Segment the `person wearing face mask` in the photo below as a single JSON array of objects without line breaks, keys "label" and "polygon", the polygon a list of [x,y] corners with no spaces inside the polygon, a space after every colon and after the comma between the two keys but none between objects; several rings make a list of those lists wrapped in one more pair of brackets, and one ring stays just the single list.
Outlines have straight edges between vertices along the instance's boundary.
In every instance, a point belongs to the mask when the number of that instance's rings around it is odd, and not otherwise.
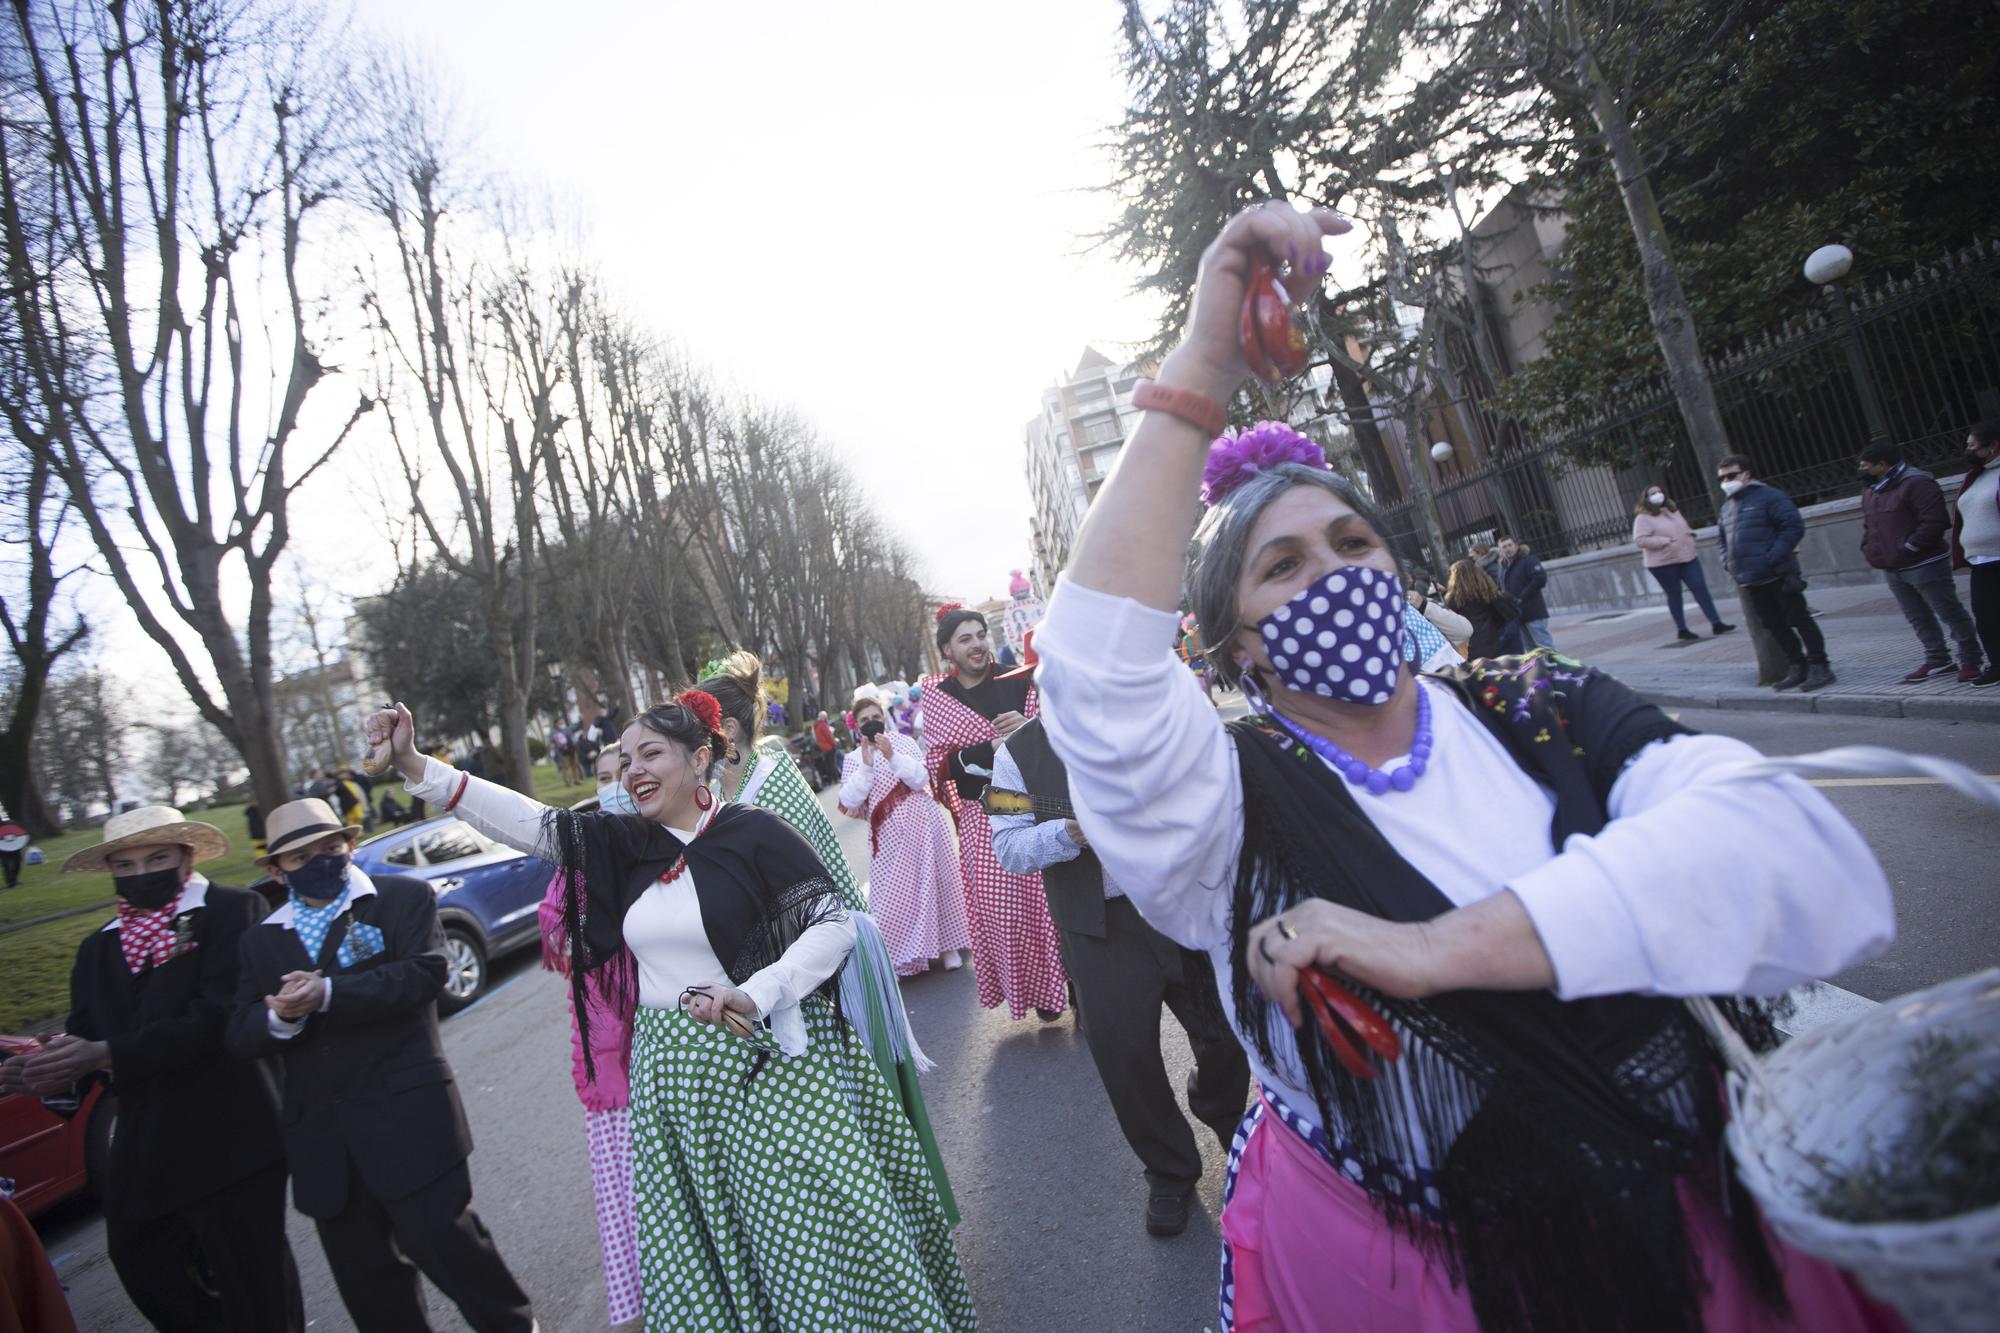
[{"label": "person wearing face mask", "polygon": [[144,1318],[163,1332],[298,1330],[305,1326],[297,1271],[284,1231],[285,1166],[275,1073],[266,1062],[230,1059],[223,1037],[238,979],[238,942],[264,912],[256,894],[212,883],[194,867],[227,854],[227,838],[211,824],[187,821],[172,807],[152,805],[109,817],[100,843],[68,857],[64,872],[110,872],[119,901],[113,921],[80,944],[72,974],[67,1030],[31,1057],[0,1063],[0,1091],[54,1097],[85,1078],[108,1077],[119,1108],[102,1187],[107,1251],[127,1295]]},{"label": "person wearing face mask", "polygon": [[949,602],[936,612],[935,641],[950,671],[921,678],[925,755],[933,792],[956,824],[973,944],[975,978],[980,1006],[992,1009],[1004,1001],[1013,1020],[1032,1010],[1045,1022],[1054,1022],[1067,1007],[1068,979],[1061,960],[1059,939],[1038,874],[1008,873],[995,858],[989,817],[979,801],[990,782],[995,746],[1039,713],[1031,676],[997,674],[986,620],[980,613]]},{"label": "person wearing face mask", "polygon": [[1795,551],[1805,532],[1802,516],[1787,494],[1754,478],[1750,461],[1742,455],[1729,455],[1717,464],[1717,480],[1725,495],[1716,530],[1725,566],[1739,585],[1741,597],[1780,646],[1791,667],[1774,685],[1774,689],[1814,691],[1835,683],[1837,677],[1830,667],[1824,638],[1804,599],[1806,584]]},{"label": "person wearing face mask", "polygon": [[[571,1010],[572,1076],[583,1110],[605,1283],[607,1319],[613,1327],[642,1319],[643,1313],[636,1216],[632,1196],[633,1161],[631,1143],[627,1057],[631,1036],[631,1014],[618,1007],[615,996],[587,986],[588,1023],[580,1024]],[[570,964],[562,945],[562,911],[567,875],[553,874],[538,912],[543,967],[568,977]],[[598,811],[613,814],[637,813],[630,795],[618,781],[619,751],[615,741],[596,755],[595,772]],[[588,1027],[593,1059],[585,1061],[582,1031]],[[621,960],[620,967],[632,967],[630,960]]]},{"label": "person wearing face mask", "polygon": [[284,1136],[297,1209],[313,1219],[343,1302],[358,1329],[401,1333],[429,1330],[419,1273],[430,1279],[478,1333],[523,1333],[536,1327],[530,1305],[471,1204],[471,1135],[440,1036],[435,1005],[447,972],[433,892],[428,882],[407,876],[370,877],[350,862],[357,827],[343,822],[322,798],[305,798],[279,807],[267,817],[265,868],[287,893],[286,902],[240,940],[241,969],[227,1044],[243,1058],[276,1056],[283,1067]]},{"label": "person wearing face mask", "polygon": [[1641,551],[1645,567],[1665,593],[1679,641],[1699,640],[1688,627],[1683,607],[1683,587],[1692,592],[1716,636],[1732,631],[1736,626],[1722,621],[1711,598],[1699,560],[1694,532],[1672,499],[1657,485],[1642,494],[1634,507],[1633,542]]},{"label": "person wearing face mask", "polygon": [[[1867,845],[1823,797],[1798,779],[1744,774],[1757,753],[1733,738],[1696,735],[1601,672],[1548,652],[1418,674],[1400,655],[1405,593],[1373,504],[1306,443],[1252,454],[1220,430],[1249,369],[1239,338],[1250,273],[1291,260],[1289,296],[1311,300],[1328,268],[1321,241],[1349,229],[1337,215],[1274,201],[1236,215],[1204,255],[1182,340],[1133,398],[1144,414],[1087,518],[1037,634],[1044,727],[1068,774],[1080,832],[1147,920],[1173,941],[1209,953],[1225,1008],[1263,1094],[1238,1133],[1224,1212],[1223,1328],[1310,1329],[1359,1321],[1387,1333],[1501,1328],[1853,1330],[1887,1326],[1842,1275],[1773,1239],[1726,1175],[1719,1055],[1677,996],[1714,995],[1758,1045],[1775,1039],[1764,997],[1874,955],[1894,936],[1890,887]],[[1251,716],[1224,724],[1170,652],[1184,595],[1219,670],[1249,696]]]},{"label": "person wearing face mask", "polygon": [[421,756],[410,742],[412,718],[400,704],[369,717],[368,744],[388,753],[411,793],[446,805],[487,835],[552,863],[566,880],[556,943],[566,958],[586,1075],[597,1066],[593,992],[633,1018],[624,1064],[628,1072],[642,1299],[647,1325],[661,1329],[874,1328],[969,1330],[976,1322],[942,1201],[917,1136],[879,1066],[834,1001],[856,940],[856,924],[827,868],[783,818],[749,804],[719,800],[711,783],[729,744],[719,701],[693,689],[637,716],[619,737],[621,780],[638,813],[561,811]]},{"label": "person wearing face mask", "polygon": [[1966,448],[1969,465],[1952,510],[1952,554],[1954,567],[1970,570],[1969,606],[1986,656],[1986,671],[1969,683],[1982,689],[2000,685],[2000,419],[1976,424],[1967,435]]},{"label": "person wearing face mask", "polygon": [[1868,446],[1859,457],[1858,469],[1865,487],[1861,497],[1862,553],[1869,564],[1880,571],[1925,652],[1925,660],[1901,678],[1907,684],[1954,673],[1963,684],[1975,681],[1981,675],[1981,652],[1975,624],[1959,599],[1950,556],[1950,513],[1941,489],[1929,472],[1910,466],[1899,445],[1881,443]]}]

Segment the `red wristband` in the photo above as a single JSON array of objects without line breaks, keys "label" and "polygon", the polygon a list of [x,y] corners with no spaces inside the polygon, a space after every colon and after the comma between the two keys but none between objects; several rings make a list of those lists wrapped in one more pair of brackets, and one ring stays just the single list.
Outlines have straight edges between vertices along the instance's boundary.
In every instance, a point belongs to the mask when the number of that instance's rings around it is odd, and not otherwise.
[{"label": "red wristband", "polygon": [[444,807],[444,812],[449,813],[455,809],[469,784],[470,775],[461,773],[459,782],[453,794]]},{"label": "red wristband", "polygon": [[1132,397],[1133,405],[1145,411],[1160,411],[1193,425],[1211,437],[1221,435],[1229,423],[1224,407],[1212,399],[1193,391],[1173,388],[1148,380],[1139,384]]}]

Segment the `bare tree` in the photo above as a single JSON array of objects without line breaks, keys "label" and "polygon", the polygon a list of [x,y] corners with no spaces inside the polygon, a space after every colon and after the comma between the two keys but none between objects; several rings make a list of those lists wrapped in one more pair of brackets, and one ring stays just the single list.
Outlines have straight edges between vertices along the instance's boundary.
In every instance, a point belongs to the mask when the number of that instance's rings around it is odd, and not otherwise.
[{"label": "bare tree", "polygon": [[[332,370],[322,359],[326,313],[303,279],[310,221],[327,196],[336,162],[332,84],[314,73],[321,34],[288,14],[258,25],[232,5],[17,3],[5,18],[8,47],[0,129],[0,233],[8,277],[4,288],[23,376],[20,395],[7,394],[15,440],[48,456],[110,577],[200,713],[244,756],[259,800],[273,806],[286,795],[271,693],[271,571],[289,539],[289,504],[372,406],[366,395],[327,430],[301,428],[309,398]],[[248,585],[248,614],[233,615],[226,590],[232,578]],[[246,348],[246,326],[266,325],[269,348]],[[183,645],[183,633],[199,643],[200,662]]]},{"label": "bare tree", "polygon": [[124,772],[129,721],[121,692],[95,665],[75,664],[51,678],[44,699],[43,720],[34,737],[34,759],[43,792],[62,805],[66,822],[73,823],[88,817],[99,807],[108,812],[119,802],[119,776]]}]

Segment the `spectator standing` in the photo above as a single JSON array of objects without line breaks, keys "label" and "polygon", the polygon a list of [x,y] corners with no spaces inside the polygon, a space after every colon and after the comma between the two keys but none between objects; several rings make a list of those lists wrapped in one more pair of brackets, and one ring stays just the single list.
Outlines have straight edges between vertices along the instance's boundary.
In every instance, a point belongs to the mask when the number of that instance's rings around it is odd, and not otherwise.
[{"label": "spectator standing", "polygon": [[1860,456],[1859,469],[1866,487],[1861,496],[1863,526],[1861,549],[1870,566],[1879,569],[1925,651],[1925,660],[1902,678],[1907,684],[1952,671],[1955,666],[1944,636],[1948,630],[1957,650],[1956,679],[1969,684],[1981,675],[1981,652],[1973,622],[1958,597],[1949,547],[1950,513],[1940,487],[1929,472],[1910,466],[1899,445],[1884,443],[1870,445]]},{"label": "spectator standing", "polygon": [[1548,627],[1549,614],[1543,592],[1547,582],[1547,573],[1541,562],[1510,535],[1503,534],[1498,540],[1499,568],[1497,579],[1502,589],[1516,606],[1525,641],[1524,651],[1539,647],[1552,649],[1556,647]]},{"label": "spectator standing", "polygon": [[2000,465],[2000,419],[1976,424],[1965,442],[1970,463],[1953,510],[1953,565],[1970,569],[1971,613],[1985,651],[1986,670],[1970,683],[1979,688],[2000,685]]},{"label": "spectator standing", "polygon": [[1470,624],[1471,631],[1466,642],[1467,659],[1495,658],[1517,654],[1525,650],[1517,606],[1473,559],[1461,559],[1452,566],[1444,599],[1446,606]]},{"label": "spectator standing", "polygon": [[838,747],[827,712],[822,709],[813,724],[812,732],[818,756],[816,760],[823,782],[838,782],[840,775],[840,761]]},{"label": "spectator standing", "polygon": [[1785,653],[1791,668],[1773,687],[1779,690],[1800,689],[1813,692],[1837,680],[1829,665],[1824,639],[1804,600],[1805,582],[1795,552],[1804,534],[1803,520],[1787,493],[1755,480],[1748,458],[1731,454],[1719,462],[1716,475],[1726,497],[1718,521],[1718,537],[1727,567],[1743,595]]},{"label": "spectator standing", "polygon": [[1722,622],[1707,587],[1699,559],[1694,531],[1673,501],[1659,486],[1652,486],[1634,506],[1633,543],[1640,548],[1646,569],[1664,591],[1680,640],[1696,640],[1700,637],[1689,629],[1684,612],[1682,587],[1692,592],[1716,636],[1732,631],[1736,626]]},{"label": "spectator standing", "polygon": [[0,823],[0,873],[4,873],[5,888],[11,889],[17,885],[21,871],[24,852],[30,840],[27,830],[17,823],[9,820]]}]

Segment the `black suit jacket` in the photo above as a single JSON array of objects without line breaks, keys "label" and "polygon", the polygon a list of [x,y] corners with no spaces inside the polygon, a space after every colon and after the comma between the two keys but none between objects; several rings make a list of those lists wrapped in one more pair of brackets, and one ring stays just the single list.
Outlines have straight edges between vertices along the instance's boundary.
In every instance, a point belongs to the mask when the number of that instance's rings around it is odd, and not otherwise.
[{"label": "black suit jacket", "polygon": [[109,1044],[118,1113],[104,1184],[103,1210],[110,1217],[135,1220],[155,1217],[186,1207],[281,1159],[276,1074],[267,1062],[234,1060],[224,1048],[224,1035],[238,981],[239,939],[265,913],[262,902],[249,892],[210,884],[201,903],[175,916],[180,953],[135,975],[126,967],[116,929],[94,931],[79,947],[71,978],[70,1034]]},{"label": "black suit jacket", "polygon": [[[440,1037],[435,1003],[447,972],[432,889],[422,880],[399,876],[375,878],[376,894],[355,899],[328,930],[319,958],[309,959],[297,931],[268,921],[243,934],[241,975],[228,1036],[229,1047],[242,1056],[276,1055],[284,1069],[282,1122],[297,1208],[311,1217],[333,1217],[346,1207],[347,1162],[350,1154],[366,1187],[380,1199],[399,1199],[438,1178],[469,1155],[473,1142]],[[264,998],[279,991],[284,973],[316,967],[332,980],[331,1005],[310,1015],[303,1030],[287,1040],[271,1035]],[[383,951],[343,970],[337,952],[355,921],[374,925],[383,935]]]}]

